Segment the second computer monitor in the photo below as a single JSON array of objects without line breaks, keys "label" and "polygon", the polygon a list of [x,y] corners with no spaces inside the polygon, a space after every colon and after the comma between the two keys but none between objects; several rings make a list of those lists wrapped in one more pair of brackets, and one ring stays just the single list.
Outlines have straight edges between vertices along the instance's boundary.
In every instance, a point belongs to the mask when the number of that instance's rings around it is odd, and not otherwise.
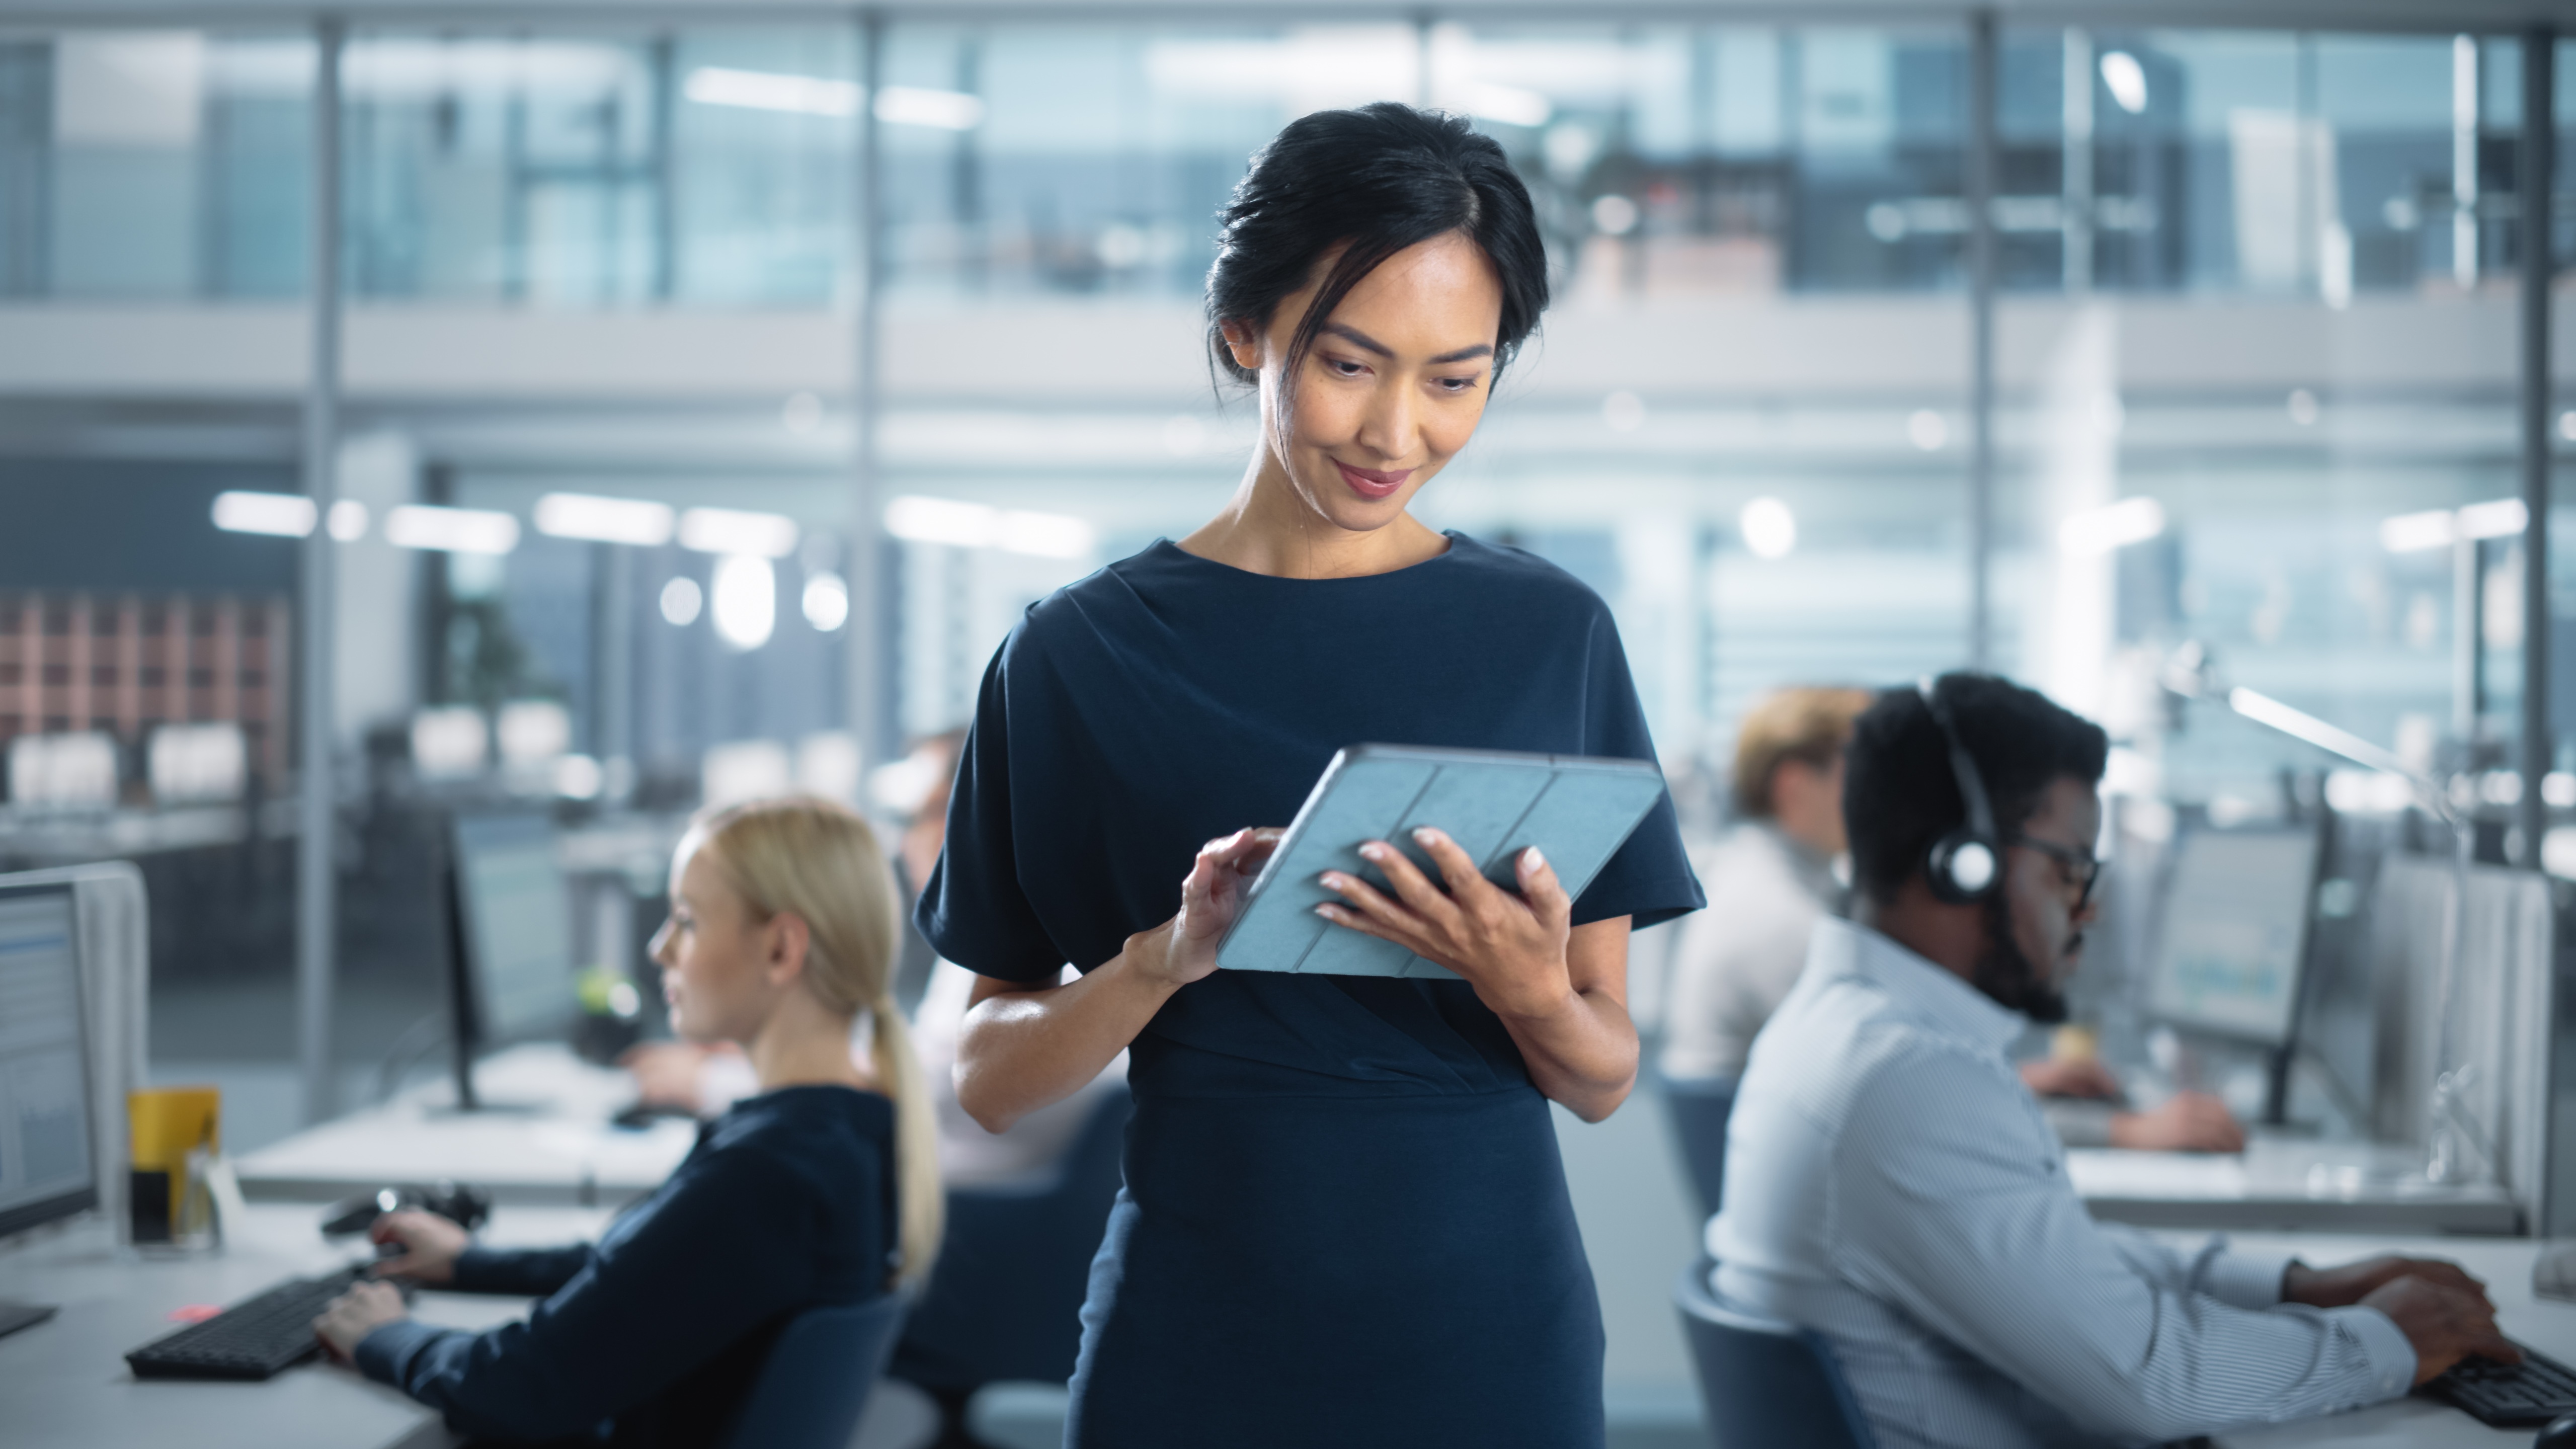
[{"label": "second computer monitor", "polygon": [[74,886],[66,884],[0,887],[0,1238],[98,1205],[99,1193],[93,1141]]},{"label": "second computer monitor", "polygon": [[2194,831],[2181,838],[2165,899],[2160,937],[2149,976],[2146,1005],[2150,1015],[2174,1026],[2281,1048],[2289,1045],[2295,1032],[2319,848],[2318,833],[2310,828]]},{"label": "second computer monitor", "polygon": [[548,818],[533,813],[460,816],[455,825],[454,875],[459,964],[464,968],[460,1036],[474,1048],[563,1036],[579,1011],[567,885],[557,854],[556,832]]}]

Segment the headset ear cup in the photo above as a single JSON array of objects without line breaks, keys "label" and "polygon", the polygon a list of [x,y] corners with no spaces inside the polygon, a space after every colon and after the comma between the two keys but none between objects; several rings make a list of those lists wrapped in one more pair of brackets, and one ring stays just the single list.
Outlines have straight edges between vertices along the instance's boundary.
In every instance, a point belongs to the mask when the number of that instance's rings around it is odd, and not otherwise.
[{"label": "headset ear cup", "polygon": [[1971,904],[1991,895],[2001,875],[2001,858],[1993,843],[1971,829],[1961,828],[1942,837],[1930,850],[1926,870],[1928,885],[1937,899],[1949,904]]}]

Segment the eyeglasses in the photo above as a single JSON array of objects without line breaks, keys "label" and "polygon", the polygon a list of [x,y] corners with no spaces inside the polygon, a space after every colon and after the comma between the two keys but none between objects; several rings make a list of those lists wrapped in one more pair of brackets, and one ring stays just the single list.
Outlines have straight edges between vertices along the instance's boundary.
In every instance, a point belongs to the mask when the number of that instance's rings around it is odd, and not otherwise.
[{"label": "eyeglasses", "polygon": [[2087,903],[2103,872],[2103,862],[2089,851],[2079,851],[2052,842],[2017,834],[2008,843],[2034,850],[2055,862],[2069,885],[2076,888],[2074,906],[2078,911]]}]

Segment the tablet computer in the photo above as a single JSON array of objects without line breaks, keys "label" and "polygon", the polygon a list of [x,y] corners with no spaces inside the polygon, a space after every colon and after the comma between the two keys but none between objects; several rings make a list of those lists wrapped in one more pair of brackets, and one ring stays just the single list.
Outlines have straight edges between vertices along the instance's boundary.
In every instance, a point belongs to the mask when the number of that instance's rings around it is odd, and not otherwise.
[{"label": "tablet computer", "polygon": [[1569,896],[1578,896],[1665,792],[1663,776],[1652,761],[1361,744],[1336,753],[1249,891],[1246,905],[1218,946],[1221,969],[1457,979],[1452,972],[1387,941],[1323,920],[1313,908],[1341,898],[1318,881],[1323,872],[1336,869],[1388,891],[1385,875],[1357,854],[1359,844],[1380,839],[1402,851],[1436,883],[1442,874],[1410,836],[1417,827],[1435,827],[1451,836],[1495,883],[1516,892],[1515,855],[1534,844],[1553,867]]}]

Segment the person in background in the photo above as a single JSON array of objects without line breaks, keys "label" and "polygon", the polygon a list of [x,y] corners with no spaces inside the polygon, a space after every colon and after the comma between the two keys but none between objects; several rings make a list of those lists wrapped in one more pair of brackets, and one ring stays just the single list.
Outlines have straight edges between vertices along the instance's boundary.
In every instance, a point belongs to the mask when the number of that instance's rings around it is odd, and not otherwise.
[{"label": "person in background", "polygon": [[[952,1188],[1012,1181],[1047,1168],[1062,1155],[1098,1100],[1097,1093],[1124,1086],[1127,1058],[1122,1052],[1086,1091],[1033,1112],[999,1133],[988,1132],[959,1106],[952,1074],[957,1044],[974,977],[962,967],[932,958],[911,1019],[914,1042],[936,1118],[942,1178]],[[758,1089],[748,1061],[729,1044],[682,1041],[645,1043],[620,1059],[636,1080],[641,1101],[702,1117],[715,1117]],[[945,841],[948,804],[966,731],[960,728],[924,738],[896,765],[893,792],[907,822],[895,844],[899,881],[907,909],[933,871]],[[852,1052],[864,1071],[867,1052],[865,1023],[852,1035]],[[906,921],[904,944],[930,954]],[[900,970],[895,995],[904,996]]]},{"label": "person in background", "polygon": [[[1710,907],[1683,924],[1675,954],[1660,1067],[1667,1078],[1687,1081],[1737,1078],[1759,1032],[1789,993],[1804,966],[1816,921],[1842,911],[1844,890],[1834,871],[1846,848],[1842,811],[1845,748],[1853,721],[1874,699],[1867,690],[1796,686],[1769,694],[1746,713],[1738,732],[1731,801],[1740,822],[1718,843],[1700,873],[1710,892]],[[2148,1112],[2125,1111],[2119,1083],[2092,1054],[2063,1051],[2020,1067],[2025,1084],[2045,1099],[2050,1124],[2068,1146],[2234,1152],[2244,1146],[2243,1130],[2217,1097],[2181,1091]]]},{"label": "person in background", "polygon": [[1754,1038],[1797,980],[1815,921],[1839,909],[1843,891],[1833,872],[1846,847],[1841,816],[1843,753],[1852,720],[1868,707],[1872,695],[1859,689],[1794,687],[1764,696],[1742,719],[1735,752],[1731,799],[1738,822],[1719,842],[1698,871],[1708,890],[1709,907],[1682,923],[1673,963],[1661,1066],[1666,1076],[1687,1079],[1739,1077]]},{"label": "person in background", "polygon": [[[1858,719],[1848,752],[1845,809],[1857,896],[1852,920],[1820,920],[1803,976],[1753,1047],[1730,1122],[1728,1192],[1706,1235],[1721,1298],[1820,1332],[1833,1349],[1882,1449],[2005,1449],[2160,1442],[2356,1407],[2400,1395],[2472,1354],[2517,1360],[2479,1283],[2449,1262],[2386,1257],[2320,1270],[2284,1255],[2230,1252],[2222,1239],[2185,1252],[2128,1226],[2095,1223],[2067,1179],[2060,1149],[2006,1055],[2029,1022],[2058,1022],[2094,907],[2105,734],[2036,693],[1989,676],[1953,674],[1924,689],[1892,691]],[[1974,852],[1963,844],[1972,787],[1990,801],[1993,837]],[[1988,884],[1947,862],[1983,858]]]},{"label": "person in background", "polygon": [[[480,1333],[415,1322],[391,1284],[364,1282],[333,1302],[314,1327],[330,1353],[444,1413],[451,1427],[473,1438],[685,1447],[720,1443],[783,1326],[811,1307],[867,1301],[927,1272],[944,1216],[929,1101],[901,1019],[888,996],[896,946],[897,893],[871,830],[843,806],[792,797],[732,807],[698,820],[674,855],[671,915],[652,943],[676,1030],[694,1043],[734,1042],[754,1070],[759,1091],[726,1110],[662,1187],[614,1222],[596,1243],[525,1252],[478,1248],[456,1224],[423,1212],[389,1213],[373,1226],[374,1241],[402,1249],[379,1273],[461,1290],[544,1295],[525,1320]],[[847,1049],[854,1019],[872,1021],[874,1074],[860,1072]]]}]

